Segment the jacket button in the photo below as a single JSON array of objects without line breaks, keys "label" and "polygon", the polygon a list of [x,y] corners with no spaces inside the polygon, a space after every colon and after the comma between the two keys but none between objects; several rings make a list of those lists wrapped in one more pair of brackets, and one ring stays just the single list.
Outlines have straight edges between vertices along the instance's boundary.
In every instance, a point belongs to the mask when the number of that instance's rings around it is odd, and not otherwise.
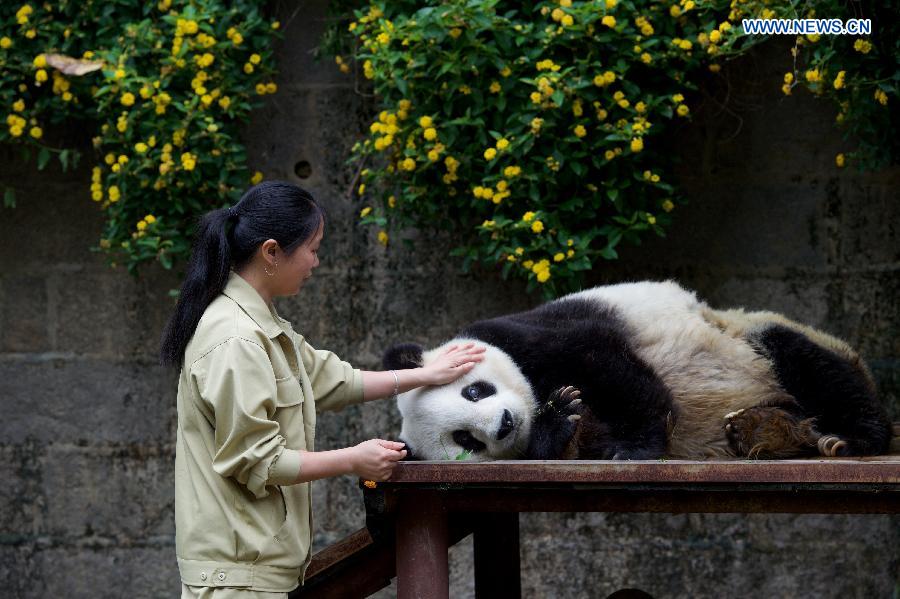
[{"label": "jacket button", "polygon": [[207,575],[206,572],[201,572],[200,575],[200,579],[205,581],[207,579]]},{"label": "jacket button", "polygon": [[224,572],[220,572],[218,575],[218,580],[220,581],[224,581],[226,578],[226,573]]}]

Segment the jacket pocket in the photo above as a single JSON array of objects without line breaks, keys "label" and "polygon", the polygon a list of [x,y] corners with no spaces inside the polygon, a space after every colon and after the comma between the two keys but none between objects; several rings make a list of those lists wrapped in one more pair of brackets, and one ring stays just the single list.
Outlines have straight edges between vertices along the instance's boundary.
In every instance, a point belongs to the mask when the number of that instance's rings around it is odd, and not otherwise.
[{"label": "jacket pocket", "polygon": [[297,405],[302,403],[304,399],[302,388],[300,383],[295,376],[290,376],[276,380],[276,386],[277,390],[275,403],[277,408],[283,408]]}]

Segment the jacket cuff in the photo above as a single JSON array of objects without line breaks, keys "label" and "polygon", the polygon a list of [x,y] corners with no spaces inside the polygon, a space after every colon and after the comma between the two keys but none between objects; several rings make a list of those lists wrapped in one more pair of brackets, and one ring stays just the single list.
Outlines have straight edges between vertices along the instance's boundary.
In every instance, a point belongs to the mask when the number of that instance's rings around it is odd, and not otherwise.
[{"label": "jacket cuff", "polygon": [[270,467],[267,484],[272,485],[288,485],[295,484],[299,476],[301,468],[301,455],[299,451],[291,449],[284,448],[274,461]]},{"label": "jacket cuff", "polygon": [[349,397],[350,397],[348,404],[359,404],[364,402],[364,391],[362,370],[358,369],[353,369],[350,385]]}]

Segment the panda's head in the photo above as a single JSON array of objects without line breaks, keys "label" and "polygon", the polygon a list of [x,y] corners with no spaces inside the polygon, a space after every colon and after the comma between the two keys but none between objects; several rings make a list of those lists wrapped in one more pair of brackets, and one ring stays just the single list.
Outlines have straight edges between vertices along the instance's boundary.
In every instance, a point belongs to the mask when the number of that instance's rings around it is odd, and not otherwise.
[{"label": "panda's head", "polygon": [[452,383],[440,386],[423,387],[398,395],[398,405],[403,419],[400,439],[406,443],[410,458],[421,460],[453,460],[464,451],[469,452],[469,460],[513,459],[523,456],[527,447],[536,404],[530,385],[515,362],[504,351],[482,341],[459,338],[427,351],[415,344],[396,344],[384,354],[384,367],[390,369],[404,369],[427,365],[451,345],[472,341],[486,348],[484,358],[468,373]]}]

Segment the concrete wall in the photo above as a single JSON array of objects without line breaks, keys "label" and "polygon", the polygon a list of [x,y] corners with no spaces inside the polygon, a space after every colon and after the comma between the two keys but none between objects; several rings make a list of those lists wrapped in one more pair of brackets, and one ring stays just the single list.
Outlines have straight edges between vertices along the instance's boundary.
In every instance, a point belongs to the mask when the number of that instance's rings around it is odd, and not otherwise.
[{"label": "concrete wall", "polygon": [[[179,589],[174,554],[173,479],[176,373],[164,371],[154,363],[159,333],[172,308],[165,292],[179,285],[178,275],[150,267],[137,279],[110,269],[85,249],[99,237],[102,221],[88,194],[89,164],[72,173],[39,172],[9,148],[0,148],[0,184],[16,188],[20,207],[0,213],[0,539],[0,589],[11,597],[159,597],[176,595]],[[898,238],[900,169],[864,174],[833,169],[833,154],[848,149],[832,126],[833,112],[803,94],[781,98],[777,84],[787,64],[786,54],[774,52],[740,64],[732,105],[743,123],[711,106],[695,110],[696,119],[673,137],[672,150],[683,158],[678,177],[691,198],[666,240],[653,240],[596,269],[596,281],[676,277],[715,305],[775,309],[846,338],[863,350],[897,419],[900,393],[900,242]],[[279,300],[279,311],[317,346],[330,349],[362,368],[377,369],[381,350],[396,340],[437,343],[468,321],[535,305],[518,284],[460,275],[446,254],[447,240],[417,240],[413,252],[396,243],[383,250],[370,230],[355,226],[358,203],[346,196],[353,173],[342,163],[370,108],[333,65],[313,63],[309,53],[323,24],[324,2],[316,1],[278,15],[286,27],[278,91],[255,116],[246,133],[253,165],[269,177],[297,180],[325,203],[330,215],[321,268],[299,297]],[[603,597],[622,586],[640,587],[659,597],[889,597],[900,585],[900,519],[887,516],[532,514],[521,516],[524,596]],[[314,483],[316,550],[365,525],[357,481],[347,477]],[[383,401],[320,417],[320,450],[344,446],[400,430],[396,407]],[[452,596],[472,596],[470,543],[452,549]],[[309,161],[312,174],[302,181],[293,172],[298,161]],[[764,89],[747,81],[774,81]]]}]

